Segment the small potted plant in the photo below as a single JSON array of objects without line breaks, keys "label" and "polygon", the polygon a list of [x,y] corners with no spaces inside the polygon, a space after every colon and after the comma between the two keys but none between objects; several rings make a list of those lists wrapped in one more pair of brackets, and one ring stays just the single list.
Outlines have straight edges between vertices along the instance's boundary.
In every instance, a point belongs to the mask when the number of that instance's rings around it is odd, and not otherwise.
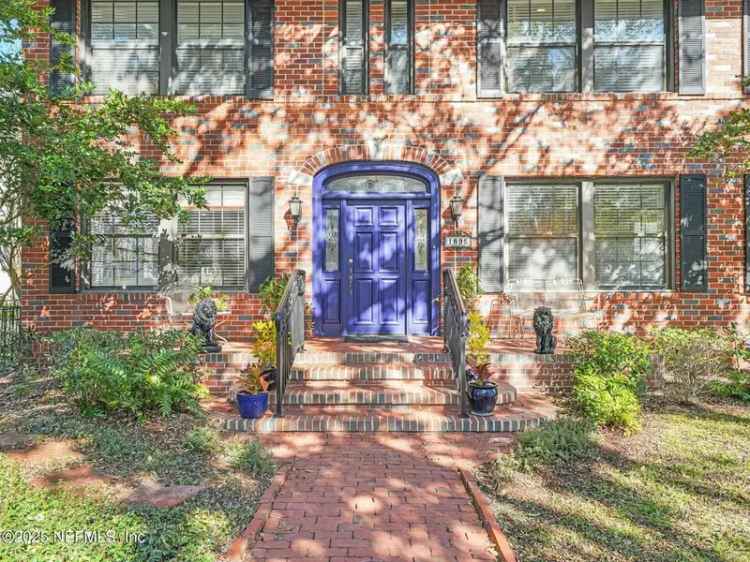
[{"label": "small potted plant", "polygon": [[482,416],[487,416],[492,414],[496,405],[498,396],[497,384],[491,380],[491,365],[486,348],[490,338],[490,333],[488,328],[484,323],[478,311],[471,311],[468,316],[469,334],[467,342],[469,363],[467,373],[468,391],[472,414]]},{"label": "small potted plant", "polygon": [[256,419],[262,417],[265,413],[268,407],[268,393],[262,377],[263,369],[261,363],[251,363],[247,368],[242,375],[239,382],[241,390],[238,391],[236,397],[238,409],[241,417],[247,419]]}]

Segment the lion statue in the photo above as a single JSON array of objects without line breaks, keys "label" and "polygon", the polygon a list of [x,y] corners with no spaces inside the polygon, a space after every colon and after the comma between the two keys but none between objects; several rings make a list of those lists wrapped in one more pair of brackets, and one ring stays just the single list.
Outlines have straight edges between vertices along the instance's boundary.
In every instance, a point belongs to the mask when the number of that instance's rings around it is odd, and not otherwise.
[{"label": "lion statue", "polygon": [[541,354],[553,354],[555,350],[557,342],[557,338],[552,333],[554,325],[554,319],[551,309],[547,307],[540,307],[534,310],[533,321],[533,325],[537,339],[537,346],[536,353]]},{"label": "lion statue", "polygon": [[192,326],[190,332],[195,336],[204,338],[204,350],[207,352],[217,352],[221,350],[221,346],[216,343],[214,330],[218,311],[215,302],[211,299],[204,299],[197,303],[194,313]]}]

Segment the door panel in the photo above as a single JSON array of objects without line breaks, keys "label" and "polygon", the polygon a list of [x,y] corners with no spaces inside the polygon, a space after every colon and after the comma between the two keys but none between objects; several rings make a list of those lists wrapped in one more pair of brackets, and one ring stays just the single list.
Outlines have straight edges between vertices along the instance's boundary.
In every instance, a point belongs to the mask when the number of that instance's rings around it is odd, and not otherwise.
[{"label": "door panel", "polygon": [[397,203],[378,201],[358,201],[348,200],[346,204],[349,221],[347,228],[351,233],[352,244],[344,244],[345,250],[349,252],[344,263],[344,276],[352,286],[351,292],[344,291],[346,329],[348,334],[406,334],[406,279],[407,271],[406,254],[407,231],[406,218],[406,203]]}]

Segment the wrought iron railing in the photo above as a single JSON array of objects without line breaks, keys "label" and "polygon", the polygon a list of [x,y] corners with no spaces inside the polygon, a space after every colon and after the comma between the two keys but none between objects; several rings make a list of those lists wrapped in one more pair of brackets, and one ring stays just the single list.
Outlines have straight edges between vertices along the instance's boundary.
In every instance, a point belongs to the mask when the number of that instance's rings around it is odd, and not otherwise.
[{"label": "wrought iron railing", "polygon": [[21,308],[16,304],[0,306],[0,369],[4,370],[7,366],[12,366],[25,351],[29,343],[28,335],[24,331],[21,324]]},{"label": "wrought iron railing", "polygon": [[468,335],[468,322],[466,309],[459,291],[453,270],[447,269],[443,271],[444,291],[443,326],[444,347],[450,356],[453,371],[456,377],[461,416],[467,416],[469,412],[466,373],[466,343]]},{"label": "wrought iron railing", "polygon": [[276,365],[277,369],[276,390],[276,417],[283,417],[283,400],[286,387],[296,354],[304,348],[305,327],[304,323],[305,311],[305,271],[297,270],[290,278],[275,314],[275,322],[277,339],[276,346]]}]

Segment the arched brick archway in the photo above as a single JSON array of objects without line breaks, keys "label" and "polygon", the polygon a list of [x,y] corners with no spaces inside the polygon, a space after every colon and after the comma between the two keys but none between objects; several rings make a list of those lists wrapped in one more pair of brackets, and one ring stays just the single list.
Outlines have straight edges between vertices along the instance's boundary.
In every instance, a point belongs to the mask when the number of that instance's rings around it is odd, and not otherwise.
[{"label": "arched brick archway", "polygon": [[365,160],[370,161],[398,161],[421,164],[433,170],[439,177],[441,188],[459,189],[464,179],[463,171],[457,166],[430,149],[391,141],[373,142],[363,144],[341,145],[320,151],[308,157],[298,166],[293,169],[286,183],[293,186],[306,187],[311,187],[315,173],[328,166],[345,162]]}]

